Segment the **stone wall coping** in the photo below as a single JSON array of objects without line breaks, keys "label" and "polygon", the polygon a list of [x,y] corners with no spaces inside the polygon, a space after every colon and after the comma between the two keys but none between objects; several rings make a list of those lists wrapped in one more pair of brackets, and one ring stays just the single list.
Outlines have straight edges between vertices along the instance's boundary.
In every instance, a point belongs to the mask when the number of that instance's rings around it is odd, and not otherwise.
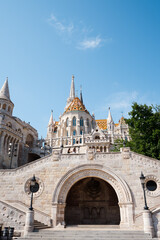
[{"label": "stone wall coping", "polygon": [[[152,158],[148,156],[144,155],[134,152],[130,151],[131,155],[139,156],[139,157],[143,158],[143,160],[146,159],[144,160],[148,160],[158,163],[159,166],[160,164],[160,160],[153,158]],[[143,162],[144,161],[142,161],[142,162]]]}]

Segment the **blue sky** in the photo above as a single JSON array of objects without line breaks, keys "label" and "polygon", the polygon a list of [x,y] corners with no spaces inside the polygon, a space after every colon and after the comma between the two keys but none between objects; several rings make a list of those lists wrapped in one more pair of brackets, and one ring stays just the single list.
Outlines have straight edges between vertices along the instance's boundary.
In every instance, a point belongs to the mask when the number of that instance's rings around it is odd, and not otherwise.
[{"label": "blue sky", "polygon": [[63,113],[69,93],[72,75],[75,74],[75,85],[79,95],[80,85],[82,85],[83,97],[86,108],[90,111],[90,113],[94,112],[97,119],[107,118],[108,112],[108,107],[111,107],[111,111],[114,121],[117,123],[122,114],[126,117],[131,108],[132,102],[136,101],[143,104],[159,104],[160,100],[159,94],[160,82],[160,0],[61,0],[0,0],[0,85],[2,86],[8,75],[11,98],[15,105],[14,111],[14,115],[28,122],[38,130],[39,135],[45,137],[51,109],[53,109],[54,120],[58,120],[60,113]]}]

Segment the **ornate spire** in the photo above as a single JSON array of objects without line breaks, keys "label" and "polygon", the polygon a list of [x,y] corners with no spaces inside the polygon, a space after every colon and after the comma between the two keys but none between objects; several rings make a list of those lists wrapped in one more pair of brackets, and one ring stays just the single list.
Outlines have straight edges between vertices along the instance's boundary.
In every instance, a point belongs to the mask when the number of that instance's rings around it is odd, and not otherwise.
[{"label": "ornate spire", "polygon": [[82,86],[80,86],[80,100],[82,103],[83,105],[83,101],[82,90]]},{"label": "ornate spire", "polygon": [[48,126],[52,125],[54,123],[53,120],[53,110],[51,110],[51,114],[50,119],[48,125]]},{"label": "ornate spire", "polygon": [[74,79],[74,75],[72,75],[72,80],[71,85],[69,98],[67,100],[67,104],[65,108],[65,111],[69,105],[75,98],[75,90]]},{"label": "ornate spire", "polygon": [[109,108],[108,118],[107,121],[108,123],[113,122],[112,115],[111,117],[110,106]]},{"label": "ornate spire", "polygon": [[8,77],[7,77],[5,82],[3,86],[0,91],[0,98],[5,99],[10,101],[10,96],[8,82]]},{"label": "ornate spire", "polygon": [[72,75],[72,79],[71,86],[69,99],[70,98],[73,100],[75,97],[75,90],[74,79],[74,75]]}]

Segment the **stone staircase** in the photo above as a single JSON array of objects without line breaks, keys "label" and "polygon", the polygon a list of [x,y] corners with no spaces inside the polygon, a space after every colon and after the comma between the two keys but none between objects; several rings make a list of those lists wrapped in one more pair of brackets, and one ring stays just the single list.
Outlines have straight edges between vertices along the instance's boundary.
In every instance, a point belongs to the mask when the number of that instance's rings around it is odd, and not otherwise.
[{"label": "stone staircase", "polygon": [[51,228],[47,225],[45,225],[45,224],[40,222],[36,220],[34,220],[34,232],[39,232],[39,230],[44,229]]},{"label": "stone staircase", "polygon": [[150,235],[148,234],[144,234],[144,232],[142,231],[134,231],[114,229],[106,230],[102,228],[103,229],[90,229],[92,228],[85,229],[81,228],[80,230],[77,226],[77,228],[56,229],[51,229],[39,230],[39,232],[36,232],[30,233],[25,237],[18,238],[14,238],[14,239],[25,240],[72,240],[150,240],[152,239]]}]

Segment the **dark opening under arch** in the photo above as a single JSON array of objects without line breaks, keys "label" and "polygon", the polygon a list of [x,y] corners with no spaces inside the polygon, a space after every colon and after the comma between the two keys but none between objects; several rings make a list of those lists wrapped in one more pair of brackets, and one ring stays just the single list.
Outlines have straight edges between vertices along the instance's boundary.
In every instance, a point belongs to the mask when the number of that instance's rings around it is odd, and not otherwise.
[{"label": "dark opening under arch", "polygon": [[115,191],[112,186],[105,181],[99,178],[88,177],[83,179],[79,181],[73,185],[68,193],[66,201],[65,214],[65,222],[67,225],[88,224],[101,224],[116,225],[120,224],[120,212],[118,203],[118,199]]}]

